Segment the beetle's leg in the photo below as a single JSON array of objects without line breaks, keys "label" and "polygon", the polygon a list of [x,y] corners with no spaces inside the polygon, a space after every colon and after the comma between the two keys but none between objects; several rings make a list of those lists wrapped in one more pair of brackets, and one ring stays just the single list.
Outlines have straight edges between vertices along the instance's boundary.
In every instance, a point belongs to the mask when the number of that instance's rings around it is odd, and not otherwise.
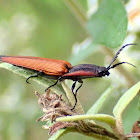
[{"label": "beetle's leg", "polygon": [[37,77],[42,74],[44,73],[41,71],[40,71],[35,75],[30,76],[26,79],[26,83],[30,84],[28,81],[29,79],[33,77]]},{"label": "beetle's leg", "polygon": [[75,104],[71,110],[73,110],[75,107],[77,103],[77,96],[76,98],[78,90],[82,87],[83,83],[83,81],[82,80],[77,82],[81,83],[81,85],[76,89],[75,93],[75,95],[73,91],[75,87],[77,81],[76,80],[72,86],[72,90],[73,88],[72,92],[75,98]]},{"label": "beetle's leg", "polygon": [[73,108],[71,109],[72,111],[75,107],[77,103],[77,97],[75,96],[74,89],[76,85],[77,81],[75,81],[72,86],[71,90],[74,96],[75,100],[75,104]]},{"label": "beetle's leg", "polygon": [[83,83],[83,81],[77,81],[82,84],[76,89],[75,96],[77,96],[77,94],[78,90],[82,87]]},{"label": "beetle's leg", "polygon": [[45,92],[50,88],[56,85],[57,85],[58,81],[60,81],[61,77],[59,77],[56,82],[52,85],[50,85],[46,90],[45,88]]},{"label": "beetle's leg", "polygon": [[74,95],[74,89],[76,85],[77,81],[75,81],[72,86],[71,90],[73,93]]}]

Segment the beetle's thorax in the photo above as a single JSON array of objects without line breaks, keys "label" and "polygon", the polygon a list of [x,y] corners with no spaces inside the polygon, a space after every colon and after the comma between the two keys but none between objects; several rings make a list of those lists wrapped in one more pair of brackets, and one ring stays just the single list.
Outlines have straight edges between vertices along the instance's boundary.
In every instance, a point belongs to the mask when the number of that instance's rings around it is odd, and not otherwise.
[{"label": "beetle's thorax", "polygon": [[98,76],[97,77],[109,76],[110,74],[107,68],[105,67],[99,67],[98,70],[98,75],[97,73]]}]

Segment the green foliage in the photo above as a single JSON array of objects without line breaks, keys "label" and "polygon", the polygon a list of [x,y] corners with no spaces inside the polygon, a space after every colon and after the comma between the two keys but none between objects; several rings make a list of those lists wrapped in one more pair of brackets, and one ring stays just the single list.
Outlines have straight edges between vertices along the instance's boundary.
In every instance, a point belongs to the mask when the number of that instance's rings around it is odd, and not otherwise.
[{"label": "green foliage", "polygon": [[113,110],[113,113],[116,118],[117,119],[121,119],[122,114],[125,109],[128,105],[130,103],[140,90],[140,82],[138,82],[138,83],[129,89],[120,99],[116,105]]},{"label": "green foliage", "polygon": [[88,30],[95,43],[104,45],[110,47],[117,47],[121,44],[124,39],[126,35],[127,27],[127,15],[124,7],[120,0],[102,0],[96,13],[92,15],[90,19],[88,20],[87,27]]}]

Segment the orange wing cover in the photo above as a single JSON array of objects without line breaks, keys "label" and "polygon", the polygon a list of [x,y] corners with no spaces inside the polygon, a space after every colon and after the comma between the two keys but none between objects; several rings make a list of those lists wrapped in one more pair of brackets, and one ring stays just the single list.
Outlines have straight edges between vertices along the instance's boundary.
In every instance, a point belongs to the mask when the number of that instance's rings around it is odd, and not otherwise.
[{"label": "orange wing cover", "polygon": [[27,68],[38,71],[41,71],[48,75],[62,75],[68,72],[68,69],[72,67],[70,63],[66,61],[53,59],[43,58],[39,57],[23,56],[0,56],[0,60],[4,62],[10,63],[11,64],[22,67]]}]

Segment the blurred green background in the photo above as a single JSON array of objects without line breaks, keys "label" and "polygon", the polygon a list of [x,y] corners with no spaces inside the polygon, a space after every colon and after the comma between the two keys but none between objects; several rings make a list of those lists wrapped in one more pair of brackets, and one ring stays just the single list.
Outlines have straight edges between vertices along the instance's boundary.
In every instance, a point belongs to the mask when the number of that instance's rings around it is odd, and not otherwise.
[{"label": "blurred green background", "polygon": [[[65,60],[70,61],[75,54],[78,45],[85,40],[89,36],[86,30],[79,22],[66,3],[66,1],[46,0],[39,1],[39,0],[0,0],[0,55],[16,55],[35,56]],[[37,118],[43,114],[37,102],[37,99],[34,93],[36,90],[43,94],[45,87],[39,85],[32,81],[30,85],[25,83],[25,78],[21,77],[1,68],[0,73],[0,140],[30,140],[32,139],[36,140],[40,139],[45,140],[49,138],[47,130],[42,129],[43,122],[36,122]],[[78,96],[86,112],[92,105],[109,86],[113,85],[114,89],[112,93],[100,113],[112,114],[112,109],[122,94],[129,88],[125,79],[115,68],[111,73],[110,77],[106,78],[97,78],[84,80],[84,85],[79,91]],[[140,49],[139,45],[136,47],[130,47],[124,51],[120,57],[121,60],[128,61],[137,66],[136,69],[130,66],[125,67],[131,74],[136,81],[138,81],[140,77],[140,72],[139,68],[140,62]],[[140,115],[138,108],[138,95],[128,107],[124,114],[124,121],[125,133],[130,133],[132,124],[140,117]],[[95,50],[89,54],[91,55],[84,57],[86,58],[78,63],[87,63],[96,64],[102,66],[106,66],[110,63],[111,59],[108,54],[102,48],[92,49]],[[82,139],[93,139],[76,133],[69,133],[59,139]],[[77,0],[83,9],[87,11],[90,2],[88,1]],[[140,30],[134,31],[129,31],[134,34],[137,42],[139,43]],[[133,36],[127,37],[127,43],[132,43],[129,41],[133,41]],[[72,64],[78,64],[73,59]],[[118,48],[112,51],[116,52]]]}]

